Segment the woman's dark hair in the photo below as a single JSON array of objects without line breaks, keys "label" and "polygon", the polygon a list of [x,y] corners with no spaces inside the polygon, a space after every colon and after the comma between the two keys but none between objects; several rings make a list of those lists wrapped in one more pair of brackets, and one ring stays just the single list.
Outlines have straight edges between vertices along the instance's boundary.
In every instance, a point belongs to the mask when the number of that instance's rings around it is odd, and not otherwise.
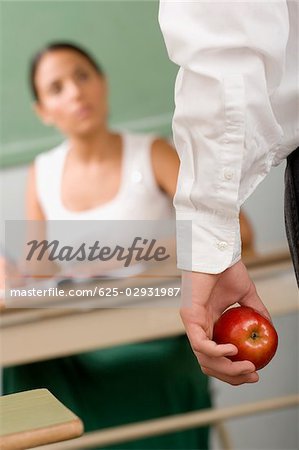
[{"label": "woman's dark hair", "polygon": [[31,90],[35,100],[38,100],[38,94],[35,81],[36,74],[38,66],[43,56],[53,51],[60,50],[70,50],[75,52],[86,58],[92,66],[100,75],[104,75],[103,70],[93,57],[87,51],[81,47],[75,44],[68,42],[54,42],[47,45],[43,48],[33,57],[31,61],[29,75],[29,79]]}]

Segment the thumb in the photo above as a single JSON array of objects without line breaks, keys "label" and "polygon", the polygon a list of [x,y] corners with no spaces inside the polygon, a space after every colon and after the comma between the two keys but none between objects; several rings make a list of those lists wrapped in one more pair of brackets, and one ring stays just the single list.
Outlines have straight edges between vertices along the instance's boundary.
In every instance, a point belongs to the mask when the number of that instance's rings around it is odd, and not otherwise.
[{"label": "thumb", "polygon": [[248,292],[243,298],[238,301],[239,304],[243,306],[247,306],[252,308],[256,310],[256,311],[267,319],[272,323],[272,320],[269,312],[259,296],[253,283],[252,283],[250,288]]}]

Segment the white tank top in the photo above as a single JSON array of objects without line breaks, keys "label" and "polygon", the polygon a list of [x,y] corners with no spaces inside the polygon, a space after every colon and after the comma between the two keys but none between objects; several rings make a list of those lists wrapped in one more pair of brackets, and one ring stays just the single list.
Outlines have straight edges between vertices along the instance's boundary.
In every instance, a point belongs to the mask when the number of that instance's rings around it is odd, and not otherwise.
[{"label": "white tank top", "polygon": [[45,216],[46,220],[148,220],[170,219],[174,217],[174,211],[171,199],[159,189],[154,176],[151,160],[151,146],[155,137],[151,135],[131,134],[124,133],[123,138],[123,153],[120,188],[115,197],[111,200],[94,208],[81,211],[71,211],[64,207],[61,198],[61,184],[65,161],[69,146],[67,141],[47,152],[38,155],[35,161],[37,195]]}]

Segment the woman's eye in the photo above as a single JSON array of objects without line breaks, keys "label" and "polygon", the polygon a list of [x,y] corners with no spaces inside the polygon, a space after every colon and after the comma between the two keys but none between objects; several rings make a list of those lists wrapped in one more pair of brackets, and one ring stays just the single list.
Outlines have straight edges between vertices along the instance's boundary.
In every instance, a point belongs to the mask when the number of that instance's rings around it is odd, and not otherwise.
[{"label": "woman's eye", "polygon": [[87,72],[83,71],[78,71],[76,74],[76,78],[81,81],[84,81],[88,79],[89,78],[89,74]]},{"label": "woman's eye", "polygon": [[60,93],[62,89],[62,85],[59,83],[55,83],[51,85],[49,89],[49,93],[52,94],[56,94]]}]

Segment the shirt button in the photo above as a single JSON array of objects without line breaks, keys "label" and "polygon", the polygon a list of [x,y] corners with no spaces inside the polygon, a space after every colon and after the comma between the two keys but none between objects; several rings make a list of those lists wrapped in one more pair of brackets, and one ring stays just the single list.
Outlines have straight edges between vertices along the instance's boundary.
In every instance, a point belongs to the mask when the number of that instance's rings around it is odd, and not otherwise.
[{"label": "shirt button", "polygon": [[228,168],[224,169],[224,178],[229,181],[230,180],[232,179],[234,174],[233,170],[232,170]]},{"label": "shirt button", "polygon": [[225,241],[221,241],[217,243],[217,245],[218,249],[222,251],[226,250],[227,246],[228,248],[228,243]]}]

